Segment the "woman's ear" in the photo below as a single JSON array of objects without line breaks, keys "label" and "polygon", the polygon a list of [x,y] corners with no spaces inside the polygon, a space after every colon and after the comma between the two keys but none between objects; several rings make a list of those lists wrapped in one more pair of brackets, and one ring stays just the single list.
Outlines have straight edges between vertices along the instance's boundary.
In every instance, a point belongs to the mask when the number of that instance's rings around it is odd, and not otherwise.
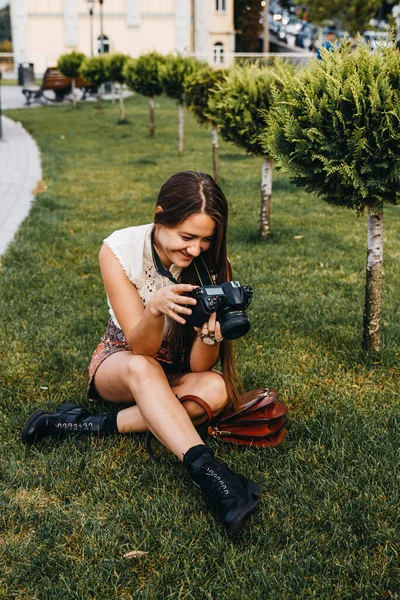
[{"label": "woman's ear", "polygon": [[161,205],[158,205],[155,210],[155,213],[162,213],[163,211],[163,209]]}]

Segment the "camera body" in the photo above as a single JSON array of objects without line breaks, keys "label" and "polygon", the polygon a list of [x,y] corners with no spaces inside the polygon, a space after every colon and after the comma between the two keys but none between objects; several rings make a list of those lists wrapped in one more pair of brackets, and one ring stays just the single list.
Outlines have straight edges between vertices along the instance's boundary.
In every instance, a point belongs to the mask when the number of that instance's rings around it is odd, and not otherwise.
[{"label": "camera body", "polygon": [[221,331],[224,338],[229,339],[236,339],[242,336],[250,330],[250,323],[245,310],[249,306],[253,294],[251,286],[242,286],[239,281],[231,281],[216,285],[202,286],[185,295],[195,298],[198,303],[194,306],[189,306],[192,310],[192,314],[186,317],[186,322],[196,327],[201,327],[211,314],[217,312],[217,318],[221,325]]}]

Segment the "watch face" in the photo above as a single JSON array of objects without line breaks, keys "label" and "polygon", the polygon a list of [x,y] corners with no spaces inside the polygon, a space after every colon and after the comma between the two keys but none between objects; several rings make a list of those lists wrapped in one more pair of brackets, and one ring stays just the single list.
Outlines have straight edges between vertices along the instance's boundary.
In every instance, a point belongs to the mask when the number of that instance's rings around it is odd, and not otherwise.
[{"label": "watch face", "polygon": [[215,339],[207,336],[203,336],[205,337],[202,337],[202,341],[207,345],[215,345]]}]

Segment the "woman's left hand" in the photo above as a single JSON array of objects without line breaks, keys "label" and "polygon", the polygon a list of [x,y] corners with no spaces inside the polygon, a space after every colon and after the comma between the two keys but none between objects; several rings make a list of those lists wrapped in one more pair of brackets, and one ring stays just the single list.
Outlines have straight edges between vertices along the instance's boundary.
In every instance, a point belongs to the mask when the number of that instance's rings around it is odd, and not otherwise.
[{"label": "woman's left hand", "polygon": [[202,327],[194,327],[195,331],[200,335],[208,336],[212,338],[215,338],[219,343],[223,338],[221,331],[221,327],[219,321],[217,321],[217,317],[216,313],[212,313],[209,317],[208,321],[205,322]]}]

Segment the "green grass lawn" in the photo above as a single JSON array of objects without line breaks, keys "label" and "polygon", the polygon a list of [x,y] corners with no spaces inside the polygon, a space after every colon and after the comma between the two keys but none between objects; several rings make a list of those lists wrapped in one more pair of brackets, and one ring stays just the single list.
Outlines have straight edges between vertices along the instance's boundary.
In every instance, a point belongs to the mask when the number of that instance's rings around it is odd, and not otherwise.
[{"label": "green grass lawn", "polygon": [[[279,600],[400,598],[399,355],[400,261],[399,208],[385,210],[385,254],[381,353],[365,357],[360,349],[366,258],[366,217],[330,206],[292,186],[279,172],[274,174],[272,236],[260,243],[257,232],[261,162],[230,145],[221,143],[222,186],[230,202],[230,253],[235,277],[254,288],[254,300],[249,310],[252,332],[237,343],[238,366],[246,389],[266,385],[279,388],[280,398],[290,406],[291,426],[286,441],[276,449],[240,449],[212,441],[212,448],[235,469],[263,484],[263,493],[257,514],[238,537],[230,539],[206,509],[202,498],[179,463],[157,444],[158,462],[149,461],[141,438],[127,437],[47,441],[25,450],[18,437],[28,414],[40,407],[54,408],[65,400],[85,403],[86,374],[90,356],[104,330],[108,315],[96,257],[103,238],[115,229],[151,221],[157,192],[164,181],[174,172],[186,169],[212,171],[210,133],[187,115],[184,157],[177,156],[177,107],[163,97],[157,101],[156,138],[149,139],[147,101],[137,95],[127,101],[128,125],[117,125],[119,107],[108,104],[100,114],[90,102],[75,111],[69,105],[7,112],[36,138],[42,154],[45,190],[41,192],[0,265],[0,401],[1,467],[0,598],[24,600],[140,598],[146,599]],[[133,549],[149,553],[129,561],[122,556]]]},{"label": "green grass lawn", "polygon": [[[0,84],[3,86],[14,86],[18,85],[18,80],[16,79],[7,79],[3,77]],[[27,84],[26,86],[21,86],[21,91],[23,87],[29,87],[40,86],[42,82],[42,78],[38,79],[35,79],[35,83],[33,84]]]}]

